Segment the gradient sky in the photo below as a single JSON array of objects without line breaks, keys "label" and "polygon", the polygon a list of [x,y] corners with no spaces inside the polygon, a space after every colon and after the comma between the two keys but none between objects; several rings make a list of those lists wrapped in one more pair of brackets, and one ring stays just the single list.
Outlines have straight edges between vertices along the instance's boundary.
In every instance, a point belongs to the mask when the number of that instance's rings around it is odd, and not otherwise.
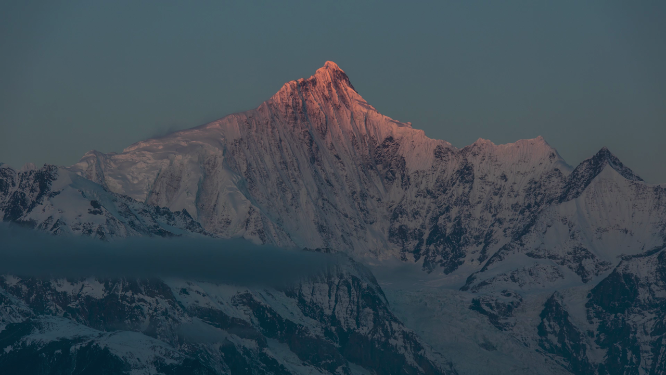
[{"label": "gradient sky", "polygon": [[542,135],[573,166],[606,146],[646,181],[666,184],[666,2],[564,1],[411,2],[369,1],[338,2],[106,1],[4,1],[0,2],[0,160],[18,168],[27,162],[72,165],[88,150],[119,151],[134,142],[170,131],[200,125],[234,112],[254,108],[278,90],[284,82],[313,74],[327,60],[335,61],[347,73],[358,92],[382,113],[426,131],[427,136],[446,140],[460,148],[482,137],[499,144]]}]

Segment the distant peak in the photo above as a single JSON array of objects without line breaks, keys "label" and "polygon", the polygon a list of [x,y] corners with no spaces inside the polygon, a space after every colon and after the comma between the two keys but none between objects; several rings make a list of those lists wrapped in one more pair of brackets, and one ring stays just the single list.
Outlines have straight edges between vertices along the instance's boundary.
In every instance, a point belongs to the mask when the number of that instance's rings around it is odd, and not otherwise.
[{"label": "distant peak", "polygon": [[24,164],[20,171],[23,172],[25,172],[35,170],[37,169],[34,163],[29,162],[25,164]]},{"label": "distant peak", "polygon": [[610,166],[619,173],[625,178],[629,180],[636,181],[643,181],[643,179],[634,173],[631,169],[627,167],[613,154],[610,151],[607,147],[603,147],[592,159],[598,160],[598,163],[604,163]]},{"label": "distant peak", "polygon": [[472,144],[468,147],[514,147],[518,146],[519,147],[523,146],[534,147],[550,150],[554,150],[545,140],[542,136],[537,136],[536,138],[528,139],[522,139],[515,141],[517,142],[502,144],[496,144],[490,140],[482,138],[479,138]]},{"label": "distant peak", "polygon": [[610,151],[607,147],[602,147],[595,155],[583,161],[577,166],[569,177],[568,185],[559,201],[566,201],[580,196],[585,189],[605,168],[610,167],[618,173],[624,178],[631,181],[643,181],[639,176],[634,173],[631,169],[627,167],[614,155]]},{"label": "distant peak", "polygon": [[620,161],[616,156],[612,154],[608,148],[604,146],[593,156],[587,160],[592,160],[597,162],[598,163],[603,163],[616,164],[623,165]]},{"label": "distant peak", "polygon": [[614,156],[606,146],[603,146],[595,155],[595,157],[599,158],[603,158],[606,159],[614,157]]},{"label": "distant peak", "polygon": [[484,146],[495,146],[495,145],[492,141],[482,138],[478,138],[471,146],[481,147]]}]

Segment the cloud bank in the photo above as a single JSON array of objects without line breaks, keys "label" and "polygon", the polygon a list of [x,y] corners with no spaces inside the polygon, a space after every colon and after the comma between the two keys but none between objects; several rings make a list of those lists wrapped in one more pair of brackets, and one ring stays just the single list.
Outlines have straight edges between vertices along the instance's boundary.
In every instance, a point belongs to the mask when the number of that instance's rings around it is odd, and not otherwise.
[{"label": "cloud bank", "polygon": [[278,286],[290,283],[320,273],[342,261],[343,256],[298,250],[288,250],[266,245],[256,245],[244,240],[198,239],[179,238],[175,239],[133,238],[109,243],[87,238],[64,236],[54,236],[13,226],[0,225],[0,274],[46,278],[117,277],[180,278],[225,284]]}]

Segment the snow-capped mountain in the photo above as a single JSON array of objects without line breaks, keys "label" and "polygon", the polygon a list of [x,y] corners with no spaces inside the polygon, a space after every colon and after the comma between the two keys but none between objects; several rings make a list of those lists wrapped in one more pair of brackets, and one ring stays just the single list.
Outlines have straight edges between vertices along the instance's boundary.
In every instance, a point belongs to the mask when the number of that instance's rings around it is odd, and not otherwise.
[{"label": "snow-capped mountain", "polygon": [[499,146],[482,139],[460,150],[446,142],[427,138],[422,131],[382,115],[358,94],[343,71],[334,63],[328,62],[311,77],[286,83],[275,95],[254,110],[235,114],[202,126],[134,144],[118,154],[89,153],[70,169],[116,193],[127,195],[139,201],[177,211],[185,209],[208,231],[224,237],[242,236],[255,241],[286,246],[335,248],[358,256],[397,257],[411,261],[423,261],[424,270],[451,273],[463,266],[463,273],[477,272],[465,287],[491,274],[499,262],[511,256],[550,260],[576,273],[584,282],[615,265],[620,254],[633,254],[662,243],[666,235],[666,212],[664,187],[647,185],[605,148],[573,170],[542,137]]},{"label": "snow-capped mountain", "polygon": [[[161,311],[159,317],[146,313],[122,326],[161,342],[146,345],[156,348],[145,368],[120,361],[134,371],[161,371],[163,363],[209,366],[215,372],[264,372],[361,373],[385,365],[379,373],[442,373],[453,367],[464,374],[664,374],[663,347],[663,250],[666,243],[666,185],[648,185],[605,148],[573,169],[540,137],[499,146],[482,139],[460,150],[444,141],[430,139],[420,130],[382,115],[359,95],[342,69],[329,61],[310,78],[287,82],[275,95],[254,110],[235,114],[205,125],[136,143],[119,153],[90,152],[70,168],[45,167],[41,170],[0,168],[0,209],[4,219],[57,233],[87,234],[103,238],[134,235],[211,235],[224,238],[243,237],[251,241],[287,247],[336,249],[381,270],[384,264],[396,259],[419,268],[419,276],[408,282],[386,271],[378,282],[360,264],[287,290],[249,290],[182,281],[164,281],[157,294],[132,287],[142,300],[159,299],[148,309],[137,299],[120,303],[122,310]],[[59,330],[62,324],[79,324],[95,331],[77,347],[113,348],[108,328],[85,319],[81,294],[56,294],[63,282],[68,288],[95,289],[97,306],[117,305],[119,281],[96,288],[55,280],[38,286],[36,281],[5,277],[4,291],[17,329],[32,333],[11,345],[41,350],[29,337]],[[231,344],[218,347],[181,341],[174,334],[183,323],[228,336]],[[67,322],[39,315],[25,291],[48,295],[49,316],[67,317]],[[301,347],[315,344],[323,349],[314,355]]]},{"label": "snow-capped mountain", "polygon": [[[526,225],[522,233],[503,246],[486,262],[481,270],[469,278],[464,288],[468,288],[481,279],[497,273],[502,269],[501,263],[512,257],[517,258],[527,257],[535,261],[542,260],[567,268],[566,272],[573,271],[584,283],[617,265],[622,256],[640,253],[664,244],[666,240],[666,188],[662,186],[652,186],[645,183],[605,148],[591,158],[584,161],[573,171],[554,200],[545,205],[536,217]],[[521,263],[517,259],[508,263]]]},{"label": "snow-capped mountain", "polygon": [[401,156],[393,155],[402,144],[401,154],[411,155],[406,166],[419,169],[432,158],[432,152],[438,146],[451,147],[444,142],[427,139],[422,132],[380,114],[355,91],[344,72],[331,61],[310,78],[287,83],[270,99],[254,110],[229,116],[204,126],[137,143],[118,154],[89,153],[71,169],[113,191],[152,204],[176,210],[187,209],[209,232],[228,237],[241,235],[257,241],[302,247],[328,247],[350,251],[375,252],[387,248],[385,208],[387,198],[405,166]]}]

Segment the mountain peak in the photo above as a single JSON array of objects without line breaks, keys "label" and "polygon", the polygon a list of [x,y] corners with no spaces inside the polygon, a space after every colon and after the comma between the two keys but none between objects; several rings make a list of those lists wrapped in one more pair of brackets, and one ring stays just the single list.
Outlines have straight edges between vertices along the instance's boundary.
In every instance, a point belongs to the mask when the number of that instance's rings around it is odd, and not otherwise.
[{"label": "mountain peak", "polygon": [[607,159],[615,157],[606,146],[604,146],[596,153],[594,157],[597,158]]},{"label": "mountain peak", "polygon": [[598,165],[604,166],[608,165],[611,167],[626,179],[634,181],[643,181],[643,179],[637,175],[629,168],[624,165],[616,156],[612,154],[608,148],[604,146],[591,158],[587,159]]},{"label": "mountain peak", "polygon": [[614,155],[610,151],[607,147],[603,147],[593,156],[583,161],[577,166],[569,177],[569,181],[560,199],[561,201],[565,201],[576,198],[581,195],[585,189],[606,167],[610,167],[624,178],[631,181],[644,181],[639,176],[634,173],[631,169],[627,167]]},{"label": "mountain peak", "polygon": [[334,62],[330,61],[326,61],[322,67],[316,70],[315,74],[307,78],[302,78],[285,83],[282,87],[271,99],[275,101],[281,102],[289,98],[307,93],[318,93],[328,98],[337,97],[348,103],[352,101],[362,101],[367,105],[354,88],[345,72]]},{"label": "mountain peak", "polygon": [[321,69],[337,70],[342,71],[342,70],[335,62],[331,61],[326,61],[324,65]]},{"label": "mountain peak", "polygon": [[356,92],[347,75],[334,61],[326,61],[324,65],[316,71],[314,75],[307,79],[302,79],[298,82],[306,82],[316,86],[318,82],[326,85],[330,83],[336,86],[350,88],[355,92]]}]

